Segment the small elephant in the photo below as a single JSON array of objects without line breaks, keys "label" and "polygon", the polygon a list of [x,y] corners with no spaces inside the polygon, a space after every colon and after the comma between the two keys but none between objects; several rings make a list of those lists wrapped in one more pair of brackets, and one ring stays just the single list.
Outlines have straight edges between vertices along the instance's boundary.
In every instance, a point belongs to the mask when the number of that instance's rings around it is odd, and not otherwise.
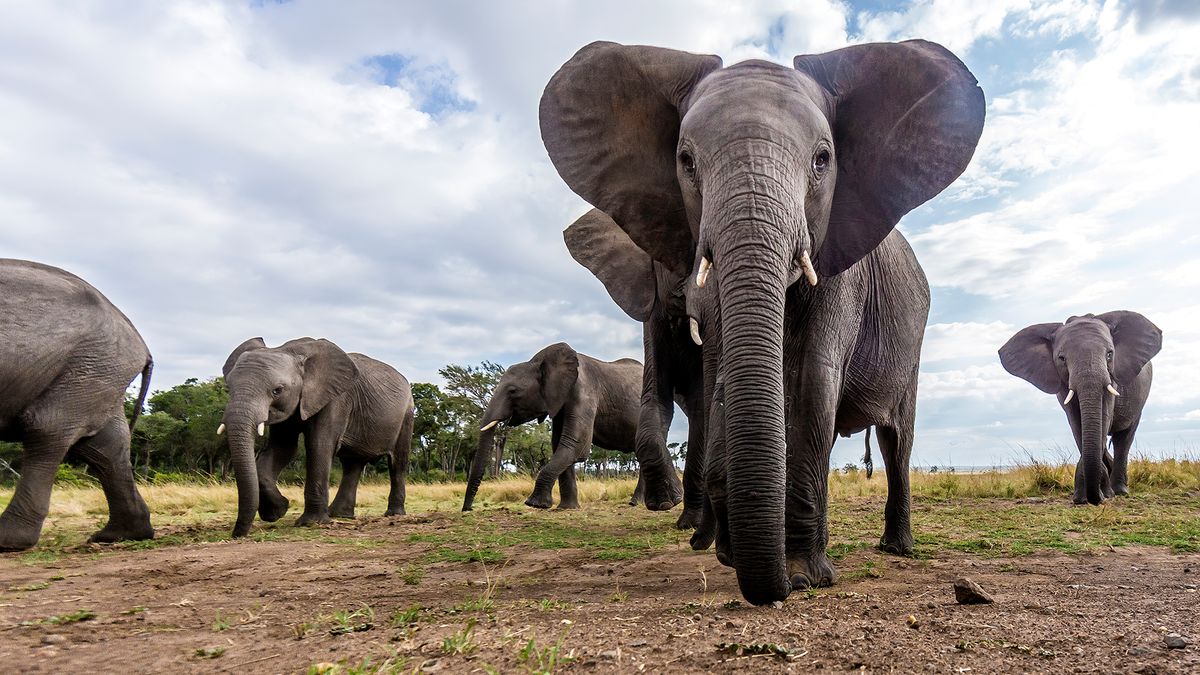
[{"label": "small elephant", "polygon": [[[305,337],[269,349],[261,338],[248,339],[232,352],[222,368],[231,395],[218,434],[228,430],[239,495],[238,516],[232,536],[241,537],[249,532],[256,510],[265,522],[274,522],[285,514],[290,504],[276,486],[278,474],[296,454],[300,434],[304,435],[306,454],[305,506],[297,525],[329,522],[331,516],[353,518],[359,477],[366,463],[387,456],[391,482],[386,515],[404,514],[405,486],[414,421],[414,403],[409,382],[391,366],[358,353],[346,353],[330,340]],[[329,476],[335,454],[342,460],[343,478],[332,505],[328,502]],[[263,435],[268,424],[271,429],[266,449],[255,462],[253,432]]]},{"label": "small elephant", "polygon": [[[36,544],[49,509],[51,491],[58,466],[68,455],[83,460],[99,478],[109,506],[109,522],[88,540],[92,542],[151,539],[154,535],[148,508],[136,488],[130,458],[130,433],[146,398],[153,364],[147,346],[127,317],[89,283],[61,269],[23,260],[0,259],[0,440],[24,443],[20,477],[11,501],[0,518],[0,551],[24,550]],[[131,419],[127,420],[124,405],[126,387],[141,373],[141,386]]]},{"label": "small elephant", "polygon": [[[546,346],[529,360],[509,367],[495,388],[483,417],[480,440],[471,465],[462,511],[470,511],[490,457],[496,427],[502,423],[512,427],[536,419],[552,418],[552,457],[537,475],[533,491],[525,503],[529,506],[542,509],[551,507],[553,483],[558,479],[560,491],[559,509],[580,508],[573,465],[587,458],[593,444],[608,450],[631,452],[635,446],[642,380],[642,363],[632,359],[605,362],[577,352],[567,344],[562,342]],[[640,478],[632,502],[640,501],[643,486]]]},{"label": "small elephant", "polygon": [[[1045,393],[1055,394],[1067,417],[1080,453],[1075,476],[1074,503],[1098,504],[1115,494],[1128,495],[1128,456],[1151,386],[1153,371],[1150,361],[1162,348],[1162,331],[1144,316],[1132,311],[1113,311],[1097,315],[1072,316],[1063,323],[1046,323],[1031,325],[1016,333],[999,351],[1000,362],[1008,372],[1029,382]],[[1110,436],[1114,453],[1109,457],[1105,447]]]}]

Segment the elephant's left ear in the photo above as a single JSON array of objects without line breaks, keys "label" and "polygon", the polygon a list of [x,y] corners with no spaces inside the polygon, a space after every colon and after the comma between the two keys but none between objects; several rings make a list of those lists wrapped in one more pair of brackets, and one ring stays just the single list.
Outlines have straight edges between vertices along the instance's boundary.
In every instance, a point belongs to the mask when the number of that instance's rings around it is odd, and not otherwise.
[{"label": "elephant's left ear", "polygon": [[833,109],[831,120],[837,176],[826,238],[815,261],[823,276],[831,276],[845,270],[878,246],[906,213],[939,194],[967,168],[981,134],[985,113],[984,96],[974,76],[954,54],[937,44],[921,40],[858,45],[822,54],[796,56],[794,67],[810,76],[830,94]]},{"label": "elephant's left ear", "polygon": [[358,371],[352,359],[336,344],[326,339],[301,338],[281,345],[280,349],[290,351],[298,355],[302,362],[303,382],[300,400],[300,409],[301,419],[307,420],[327,405],[335,398],[349,389],[358,375]]},{"label": "elephant's left ear", "polygon": [[578,219],[564,231],[564,240],[572,257],[591,272],[602,282],[612,299],[635,321],[646,321],[651,313],[656,297],[656,278],[651,257],[634,243],[612,218],[598,209],[592,209]]},{"label": "elephant's left ear", "polygon": [[578,378],[578,353],[566,343],[560,342],[546,347],[537,354],[531,360],[539,364],[543,399],[547,406],[547,411],[551,417],[556,416],[567,401]]},{"label": "elephant's left ear", "polygon": [[1114,344],[1114,374],[1118,382],[1124,383],[1133,380],[1147,363],[1162,349],[1162,330],[1140,313],[1125,310],[1103,313],[1095,317],[1108,325]]}]

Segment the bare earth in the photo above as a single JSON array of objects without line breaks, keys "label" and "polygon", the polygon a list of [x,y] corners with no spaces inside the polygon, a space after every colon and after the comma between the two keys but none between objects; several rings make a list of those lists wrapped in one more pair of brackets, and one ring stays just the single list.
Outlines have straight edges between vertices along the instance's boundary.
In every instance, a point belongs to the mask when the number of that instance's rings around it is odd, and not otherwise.
[{"label": "bare earth", "polygon": [[[844,576],[833,588],[795,594],[780,608],[753,608],[739,601],[735,577],[709,553],[688,550],[685,536],[629,560],[598,560],[594,549],[509,546],[489,561],[427,561],[419,578],[411,576],[413,561],[431,559],[465,516],[443,512],[337,523],[317,531],[321,539],[186,543],[142,550],[81,545],[56,560],[35,562],[16,555],[0,555],[0,663],[6,672],[303,672],[320,663],[400,667],[405,672],[526,672],[545,668],[557,644],[560,669],[570,672],[725,672],[751,667],[771,671],[1089,672],[1200,673],[1200,554],[1173,554],[1166,547],[1124,546],[1076,556],[1049,551],[1002,559],[949,551],[927,559],[900,558],[857,547],[837,563]],[[465,517],[497,524],[501,533],[528,526],[530,517],[563,525],[601,510],[619,518],[628,507],[596,503],[579,512],[527,513],[499,508]],[[956,605],[951,583],[966,574],[995,596],[995,605]],[[738,654],[717,644],[778,645],[787,655]],[[43,621],[84,609],[95,612],[92,619],[58,625]],[[392,626],[394,612],[416,606],[423,610],[411,625]],[[668,528],[677,514],[638,514],[652,526]],[[1169,650],[1163,637],[1176,631],[1192,644]],[[365,607],[373,611],[339,623],[334,614]],[[182,529],[160,528],[160,535],[187,535]],[[332,634],[339,624],[357,632]]]}]

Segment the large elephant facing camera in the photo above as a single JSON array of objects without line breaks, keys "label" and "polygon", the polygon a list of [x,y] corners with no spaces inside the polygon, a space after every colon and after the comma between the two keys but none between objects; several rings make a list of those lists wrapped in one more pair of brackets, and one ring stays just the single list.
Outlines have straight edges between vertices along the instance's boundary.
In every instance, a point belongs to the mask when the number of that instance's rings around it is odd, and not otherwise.
[{"label": "large elephant facing camera", "polygon": [[[566,343],[556,343],[543,348],[529,360],[509,366],[495,387],[481,422],[481,436],[471,464],[462,511],[470,511],[487,467],[493,460],[490,450],[500,447],[494,442],[497,427],[501,424],[515,426],[534,420],[552,419],[552,457],[536,476],[534,489],[525,504],[537,508],[549,508],[552,503],[552,488],[557,479],[560,489],[560,509],[580,508],[573,465],[587,458],[593,444],[608,450],[632,452],[636,441],[639,396],[641,391],[642,364],[632,358],[605,362],[577,352]],[[641,499],[642,482],[640,478],[631,503]]]},{"label": "large elephant facing camera", "polygon": [[[109,508],[109,522],[88,540],[94,542],[147,539],[154,535],[147,506],[136,488],[130,457],[130,433],[144,403],[150,382],[153,361],[145,343],[128,318],[90,284],[62,269],[27,261],[0,258],[0,440],[23,442],[21,473],[11,500],[0,517],[0,551],[23,550],[36,544],[49,509],[51,492],[58,466],[68,456],[83,460],[100,480]],[[141,386],[130,420],[125,420],[125,388],[141,373]]]},{"label": "large elephant facing camera", "polygon": [[[1062,323],[1043,323],[1026,327],[1013,336],[999,351],[1001,363],[1008,372],[1029,382],[1045,393],[1055,394],[1069,421],[1080,455],[1076,468],[1074,502],[1097,504],[1115,494],[1128,495],[1127,461],[1151,385],[1154,370],[1150,361],[1162,348],[1162,331],[1142,315],[1131,311],[1115,311],[1096,315],[1072,316]],[[1105,447],[1111,436],[1114,455],[1108,457]]]},{"label": "large elephant facing camera", "polygon": [[[297,525],[329,522],[330,517],[354,517],[358,481],[366,463],[387,456],[391,482],[386,515],[404,514],[405,486],[414,420],[414,404],[409,382],[391,366],[358,353],[347,353],[327,339],[299,338],[269,349],[262,338],[250,338],[234,349],[222,368],[230,396],[218,434],[227,430],[238,488],[238,517],[232,534],[237,538],[249,533],[256,510],[264,521],[273,522],[285,515],[290,503],[277,489],[277,476],[296,454],[300,435],[304,435],[306,456],[305,505]],[[329,477],[335,454],[343,465],[343,477],[333,504],[328,501]],[[264,435],[267,425],[270,429],[266,450],[255,460],[253,434]]]},{"label": "large elephant facing camera", "polygon": [[718,558],[735,568],[742,594],[755,605],[784,599],[795,586],[831,584],[835,573],[826,555],[828,462],[835,436],[875,426],[887,467],[889,491],[882,547],[895,552],[911,551],[908,479],[920,344],[929,303],[928,284],[908,244],[893,229],[902,216],[939,193],[967,167],[983,127],[984,99],[974,77],[954,55],[934,43],[914,41],[894,44],[868,44],[794,59],[794,68],[753,60],[723,68],[720,57],[598,41],[581,49],[551,78],[540,103],[541,132],[550,158],[569,187],[616,222],[639,248],[672,273],[712,284],[718,332],[711,317],[696,317],[706,353],[718,349],[717,369],[708,401],[706,484],[716,522]]}]

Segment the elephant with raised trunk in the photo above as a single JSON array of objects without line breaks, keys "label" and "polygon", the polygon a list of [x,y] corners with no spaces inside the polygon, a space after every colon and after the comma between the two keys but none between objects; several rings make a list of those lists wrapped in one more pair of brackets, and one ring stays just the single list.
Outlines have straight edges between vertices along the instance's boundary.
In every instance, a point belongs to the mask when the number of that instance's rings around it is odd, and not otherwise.
[{"label": "elephant with raised trunk", "polygon": [[[795,59],[793,68],[757,60],[724,67],[719,57],[651,47],[598,42],[585,47],[558,70],[547,86],[539,106],[542,137],[555,168],[572,190],[613,219],[636,245],[673,273],[711,287],[713,316],[694,316],[704,345],[707,398],[706,487],[715,520],[718,558],[735,568],[741,592],[754,605],[782,600],[796,587],[831,584],[836,574],[826,555],[828,467],[834,436],[876,426],[890,486],[881,547],[901,554],[912,550],[908,480],[920,345],[929,304],[928,284],[907,242],[893,229],[902,216],[942,191],[968,166],[982,129],[985,101],[974,77],[954,55],[935,43],[866,44]],[[710,352],[717,372],[708,372]]]},{"label": "elephant with raised trunk", "polygon": [[[23,442],[21,473],[12,499],[0,517],[0,551],[24,550],[36,544],[49,509],[51,492],[58,466],[68,456],[84,461],[100,480],[109,508],[109,522],[88,539],[92,542],[150,539],[154,534],[147,507],[136,488],[130,457],[130,433],[146,398],[152,369],[152,355],[129,319],[100,292],[83,280],[59,268],[21,260],[0,259],[0,440]],[[130,420],[125,419],[125,389],[141,373],[141,386]]]},{"label": "elephant with raised trunk", "polygon": [[[386,516],[405,513],[405,486],[414,420],[414,403],[409,382],[391,366],[359,353],[347,353],[329,340],[304,337],[268,349],[262,338],[252,338],[237,346],[222,368],[230,397],[218,434],[227,431],[238,487],[238,515],[232,536],[239,537],[249,533],[256,510],[264,521],[273,522],[284,516],[290,504],[276,486],[278,474],[296,454],[301,433],[304,437],[306,456],[305,505],[297,525],[328,523],[331,517],[353,518],[359,478],[366,464],[386,455],[391,482]],[[332,505],[328,501],[329,477],[334,456],[340,457],[344,476]],[[263,435],[270,426],[266,449],[255,461],[254,434]]]},{"label": "elephant with raised trunk", "polygon": [[[462,511],[470,511],[487,466],[493,461],[491,450],[500,446],[494,442],[498,425],[516,426],[534,420],[552,419],[552,457],[536,476],[534,490],[525,503],[534,508],[549,508],[552,504],[552,488],[557,479],[560,491],[559,509],[580,508],[573,464],[587,459],[593,443],[607,450],[631,452],[636,441],[642,371],[642,365],[632,358],[605,362],[577,352],[567,344],[562,342],[546,346],[528,361],[516,364],[507,369],[494,389],[481,423],[481,436],[471,464]],[[640,478],[631,503],[641,500],[642,482]]]},{"label": "elephant with raised trunk", "polygon": [[[1056,396],[1067,417],[1080,453],[1075,475],[1074,503],[1098,504],[1115,494],[1128,495],[1127,459],[1151,386],[1153,371],[1150,361],[1162,348],[1162,331],[1145,317],[1133,311],[1114,311],[1096,315],[1072,316],[1062,323],[1046,323],[1031,325],[1016,333],[999,351],[1000,362],[1008,372],[1029,382],[1042,391]],[[1105,449],[1110,437],[1113,451],[1110,457]]]}]

